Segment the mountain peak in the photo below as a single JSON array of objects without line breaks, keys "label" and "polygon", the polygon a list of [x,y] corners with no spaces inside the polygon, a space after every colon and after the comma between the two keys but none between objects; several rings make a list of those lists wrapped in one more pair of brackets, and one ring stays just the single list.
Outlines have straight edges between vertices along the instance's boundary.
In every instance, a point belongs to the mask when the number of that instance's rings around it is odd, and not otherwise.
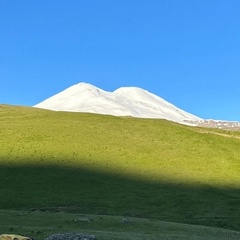
[{"label": "mountain peak", "polygon": [[82,82],[78,83],[72,86],[72,87],[79,86],[77,87],[91,88],[97,88],[93,85],[85,82]]},{"label": "mountain peak", "polygon": [[58,111],[86,112],[119,116],[128,116],[144,118],[154,118],[165,119],[181,123],[186,123],[186,121],[198,121],[202,119],[184,111],[156,95],[138,87],[121,87],[112,92],[105,91],[88,83],[80,82],[51,97],[36,105],[34,107]]}]

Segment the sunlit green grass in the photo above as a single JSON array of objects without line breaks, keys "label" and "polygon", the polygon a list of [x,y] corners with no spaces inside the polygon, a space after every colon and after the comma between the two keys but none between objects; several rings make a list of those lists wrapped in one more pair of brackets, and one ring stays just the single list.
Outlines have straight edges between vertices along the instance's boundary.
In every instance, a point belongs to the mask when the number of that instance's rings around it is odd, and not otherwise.
[{"label": "sunlit green grass", "polygon": [[56,112],[30,108],[7,106],[0,106],[0,209],[44,210],[55,211],[62,209],[67,212],[71,212],[140,217],[183,223],[213,226],[240,230],[240,173],[240,133],[186,126],[162,120],[127,118],[91,114]]},{"label": "sunlit green grass", "polygon": [[109,172],[116,172],[123,175],[136,176],[146,179],[155,180],[164,179],[183,182],[222,186],[240,186],[240,153],[239,149],[240,139],[236,138],[240,134],[225,132],[225,135],[234,135],[230,137],[218,135],[216,130],[201,131],[197,128],[184,126],[162,120],[123,118],[89,114],[54,112],[24,108],[2,107],[0,111],[0,121],[1,147],[0,154],[3,162],[10,162],[39,164],[46,163],[83,166]]}]

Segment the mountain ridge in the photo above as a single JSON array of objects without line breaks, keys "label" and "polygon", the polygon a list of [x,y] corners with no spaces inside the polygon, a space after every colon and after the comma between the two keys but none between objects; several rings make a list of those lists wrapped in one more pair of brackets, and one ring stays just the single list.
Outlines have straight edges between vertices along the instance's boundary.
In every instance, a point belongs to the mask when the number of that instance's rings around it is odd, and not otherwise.
[{"label": "mountain ridge", "polygon": [[35,105],[34,107],[58,111],[84,112],[113,115],[116,116],[129,116],[141,118],[155,118],[164,119],[176,122],[192,125],[192,121],[201,121],[202,119],[179,108],[158,96],[139,87],[121,87],[112,92],[105,91],[91,84],[83,82],[73,85],[66,89]]}]

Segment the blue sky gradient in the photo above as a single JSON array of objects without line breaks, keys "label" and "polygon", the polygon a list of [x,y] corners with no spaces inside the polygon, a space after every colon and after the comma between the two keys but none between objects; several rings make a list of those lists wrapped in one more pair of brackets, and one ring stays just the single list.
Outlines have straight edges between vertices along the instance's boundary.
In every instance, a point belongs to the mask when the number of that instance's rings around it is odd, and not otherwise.
[{"label": "blue sky gradient", "polygon": [[203,118],[207,118],[240,121],[240,1],[236,0],[111,0],[28,0],[21,1],[14,0],[0,0],[0,103],[32,106],[78,82],[87,82],[108,91],[112,91],[123,86],[135,86],[143,88],[161,97],[182,109]]}]

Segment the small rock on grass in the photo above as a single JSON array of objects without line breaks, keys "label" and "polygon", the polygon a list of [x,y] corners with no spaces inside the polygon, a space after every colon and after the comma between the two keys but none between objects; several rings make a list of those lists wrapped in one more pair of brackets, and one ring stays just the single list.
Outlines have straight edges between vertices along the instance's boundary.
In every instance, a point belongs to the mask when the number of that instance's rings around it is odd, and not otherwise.
[{"label": "small rock on grass", "polygon": [[90,219],[89,219],[85,217],[82,217],[78,218],[74,221],[77,222],[90,222]]},{"label": "small rock on grass", "polygon": [[122,218],[122,223],[127,224],[131,224],[132,222],[130,219],[126,218]]}]

